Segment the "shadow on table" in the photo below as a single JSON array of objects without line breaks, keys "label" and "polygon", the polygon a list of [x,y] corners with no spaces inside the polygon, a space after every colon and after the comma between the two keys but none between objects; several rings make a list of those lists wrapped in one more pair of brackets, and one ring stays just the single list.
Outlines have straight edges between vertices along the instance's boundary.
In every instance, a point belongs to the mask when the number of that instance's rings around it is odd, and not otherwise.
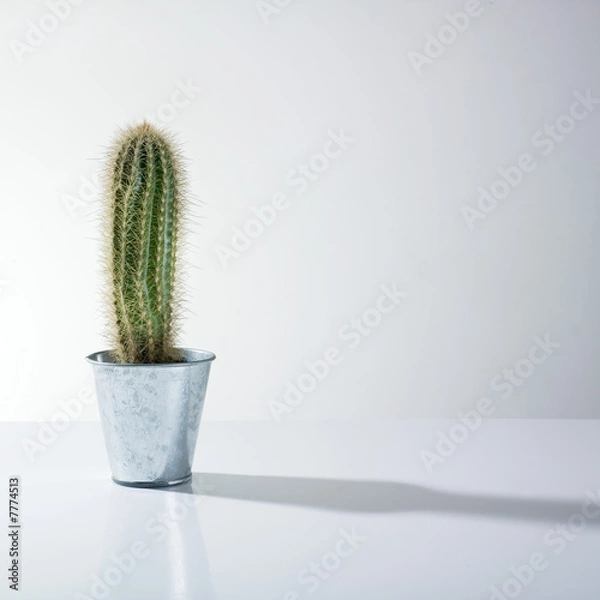
[{"label": "shadow on table", "polygon": [[210,474],[194,473],[191,485],[170,488],[170,491],[234,499],[271,503],[336,511],[375,513],[397,513],[410,512],[456,514],[502,519],[512,519],[532,521],[563,521],[576,513],[581,513],[583,507],[587,506],[589,523],[596,526],[600,525],[600,509],[585,496],[579,501],[574,501],[546,498],[457,493],[399,482],[246,475]]}]

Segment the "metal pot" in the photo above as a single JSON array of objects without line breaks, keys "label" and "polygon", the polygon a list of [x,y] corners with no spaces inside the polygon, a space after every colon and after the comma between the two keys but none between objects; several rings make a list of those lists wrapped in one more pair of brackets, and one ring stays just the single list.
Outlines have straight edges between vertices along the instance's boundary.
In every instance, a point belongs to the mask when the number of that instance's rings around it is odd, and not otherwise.
[{"label": "metal pot", "polygon": [[205,350],[179,349],[184,362],[163,364],[120,364],[113,362],[109,351],[98,352],[90,355],[85,359],[93,365],[102,427],[114,482],[122,485],[142,487],[159,487],[180,484],[190,479],[193,458],[210,370],[214,354]]}]

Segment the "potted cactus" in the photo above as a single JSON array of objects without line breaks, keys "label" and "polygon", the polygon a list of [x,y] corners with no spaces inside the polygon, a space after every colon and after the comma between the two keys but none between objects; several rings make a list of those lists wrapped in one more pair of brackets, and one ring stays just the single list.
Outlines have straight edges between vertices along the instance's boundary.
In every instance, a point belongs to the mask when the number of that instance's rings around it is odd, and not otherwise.
[{"label": "potted cactus", "polygon": [[106,285],[105,301],[111,349],[91,354],[87,359],[93,366],[102,426],[114,482],[130,486],[157,487],[183,483],[191,477],[191,468],[213,353],[177,347],[175,340],[181,311],[179,266],[182,240],[181,225],[184,218],[186,179],[181,157],[171,135],[145,122],[121,131],[107,153],[103,190],[104,215],[103,238]]}]

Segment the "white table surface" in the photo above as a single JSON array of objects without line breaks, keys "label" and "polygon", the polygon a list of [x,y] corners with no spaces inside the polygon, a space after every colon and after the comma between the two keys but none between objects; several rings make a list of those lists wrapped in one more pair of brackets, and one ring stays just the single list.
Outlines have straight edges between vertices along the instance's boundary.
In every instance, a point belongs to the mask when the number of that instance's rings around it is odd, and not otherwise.
[{"label": "white table surface", "polygon": [[[0,587],[0,598],[59,600],[106,597],[115,600],[241,599],[248,600],[349,599],[474,600],[495,598],[490,587],[506,585],[512,572],[542,553],[544,570],[521,570],[521,575],[532,580],[520,589],[508,583],[507,591],[521,598],[547,600],[597,600],[600,596],[600,515],[583,521],[577,516],[590,493],[600,494],[600,421],[488,420],[443,463],[428,472],[420,457],[422,449],[433,450],[438,430],[447,431],[454,421],[408,421],[374,422],[202,423],[192,483],[165,490],[131,489],[112,484],[99,423],[74,422],[30,462],[22,449],[23,438],[36,439],[41,423],[5,423],[0,425],[1,470],[7,499],[9,475],[21,476],[22,565],[20,594],[11,593],[5,580]],[[115,567],[115,557],[131,553],[134,546],[140,553],[133,566]],[[92,586],[99,578],[108,579],[107,589]],[[561,523],[567,524],[566,535],[555,532]],[[6,549],[2,564],[9,564]]]}]

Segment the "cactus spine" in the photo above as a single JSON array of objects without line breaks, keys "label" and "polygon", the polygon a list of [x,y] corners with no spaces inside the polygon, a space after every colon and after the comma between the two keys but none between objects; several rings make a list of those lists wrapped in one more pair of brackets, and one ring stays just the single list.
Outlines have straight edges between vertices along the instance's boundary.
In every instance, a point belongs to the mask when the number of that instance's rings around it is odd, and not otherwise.
[{"label": "cactus spine", "polygon": [[178,361],[178,354],[174,346],[175,327],[177,320],[177,263],[179,247],[179,233],[185,184],[180,155],[169,135],[146,123],[123,130],[110,148],[106,165],[104,186],[106,214],[105,255],[109,287],[107,301],[111,328],[114,360],[120,363],[161,363]]}]

